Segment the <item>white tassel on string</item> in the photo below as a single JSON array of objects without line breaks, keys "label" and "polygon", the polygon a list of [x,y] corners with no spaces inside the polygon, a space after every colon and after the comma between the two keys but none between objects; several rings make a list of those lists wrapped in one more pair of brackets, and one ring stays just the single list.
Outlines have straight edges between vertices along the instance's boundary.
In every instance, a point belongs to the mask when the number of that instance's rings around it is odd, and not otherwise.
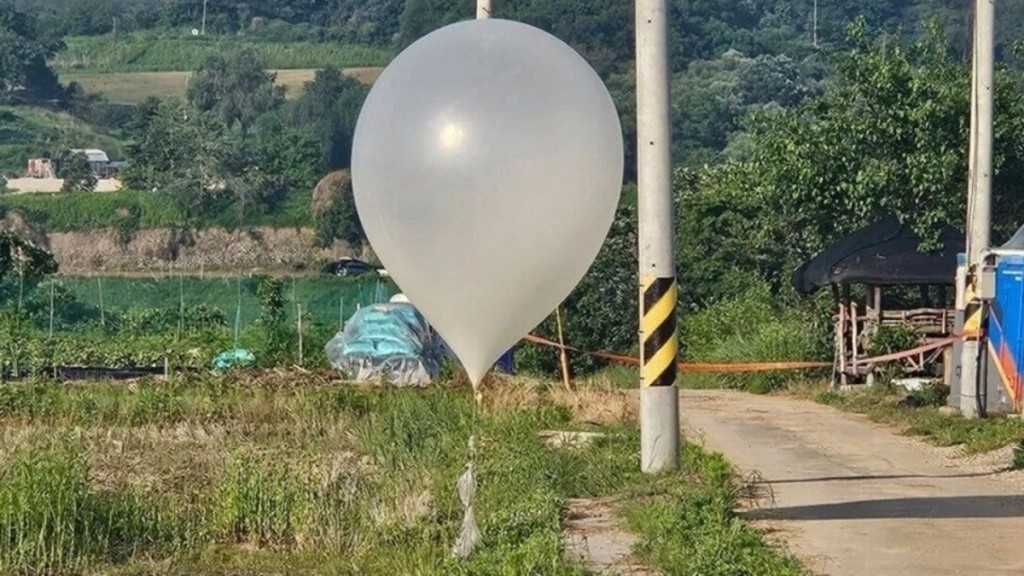
[{"label": "white tassel on string", "polygon": [[[481,541],[482,537],[475,519],[473,504],[476,487],[474,471],[474,464],[471,460],[467,465],[465,471],[460,477],[457,484],[459,496],[465,509],[461,532],[452,549],[452,555],[461,558],[467,558]],[[473,439],[469,439],[472,446]]]}]

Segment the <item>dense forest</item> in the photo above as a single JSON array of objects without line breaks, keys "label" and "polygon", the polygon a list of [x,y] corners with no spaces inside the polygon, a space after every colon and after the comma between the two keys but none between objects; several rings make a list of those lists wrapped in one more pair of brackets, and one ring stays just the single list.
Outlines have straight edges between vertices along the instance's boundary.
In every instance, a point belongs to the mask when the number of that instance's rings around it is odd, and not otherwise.
[{"label": "dense forest", "polygon": [[[942,224],[963,225],[969,99],[971,6],[969,0],[864,1],[814,0],[670,0],[672,101],[684,339],[688,353],[708,357],[736,356],[730,341],[744,340],[743,353],[761,358],[806,357],[820,352],[828,330],[806,330],[807,325],[822,327],[820,303],[796,299],[787,281],[796,264],[839,236],[889,213],[911,223],[928,242]],[[127,165],[122,177],[129,189],[165,195],[196,226],[210,213],[229,213],[237,226],[279,211],[300,191],[307,193],[322,175],[347,167],[354,123],[369,87],[330,67],[318,71],[299,97],[288,99],[254,46],[264,43],[321,43],[372,47],[392,55],[430,30],[473,15],[472,0],[373,0],[206,2],[205,34],[239,40],[199,63],[184,98],[150,98],[135,106],[112,105],[78,85],[60,82],[51,65],[69,41],[86,36],[119,39],[187,38],[203,26],[203,0],[0,0],[0,50],[11,56],[0,60],[0,97],[10,105],[48,106],[59,109],[124,136]],[[635,164],[632,3],[619,0],[495,0],[495,16],[525,21],[556,34],[578,49],[604,78],[623,118],[629,167]],[[630,324],[634,287],[635,232],[630,171],[619,219],[593,271],[567,303],[567,332],[580,347],[626,349],[633,345],[637,326]],[[996,240],[1017,228],[1024,201],[1024,75],[1024,0],[998,4],[996,115]],[[339,212],[323,239],[350,238],[359,227],[351,208]],[[64,142],[55,142],[48,154],[63,154]]]}]

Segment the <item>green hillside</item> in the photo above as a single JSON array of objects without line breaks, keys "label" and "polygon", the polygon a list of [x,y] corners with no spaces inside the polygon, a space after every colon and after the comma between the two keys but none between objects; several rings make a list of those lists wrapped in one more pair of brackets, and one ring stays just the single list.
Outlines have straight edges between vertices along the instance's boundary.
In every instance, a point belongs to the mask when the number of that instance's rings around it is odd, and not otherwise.
[{"label": "green hillside", "polygon": [[[124,226],[125,222],[121,214],[135,214],[138,218],[130,225],[137,229],[161,228],[177,225],[186,220],[185,214],[179,205],[166,195],[128,190],[113,192],[100,192],[10,195],[0,196],[0,211],[17,210],[27,222],[53,232],[80,231]],[[311,225],[309,209],[312,194],[310,189],[295,189],[273,210],[264,212],[248,210],[244,222],[239,223],[237,207],[228,200],[216,209],[199,214],[195,224],[200,227],[234,227],[239,226],[302,227]]]},{"label": "green hillside", "polygon": [[51,66],[58,72],[76,71],[81,72],[149,72],[195,70],[208,56],[243,47],[252,47],[270,69],[304,69],[330,67],[348,68],[384,66],[391,59],[391,52],[365,46],[304,42],[276,43],[245,39],[232,36],[172,36],[155,33],[139,33],[123,36],[111,36],[69,37],[64,40],[68,47],[51,60]]},{"label": "green hillside", "polygon": [[25,171],[27,159],[69,148],[101,148],[115,158],[122,156],[124,141],[118,136],[101,130],[95,126],[64,113],[32,107],[22,107],[0,106],[0,172],[6,175],[13,174],[21,175]]}]

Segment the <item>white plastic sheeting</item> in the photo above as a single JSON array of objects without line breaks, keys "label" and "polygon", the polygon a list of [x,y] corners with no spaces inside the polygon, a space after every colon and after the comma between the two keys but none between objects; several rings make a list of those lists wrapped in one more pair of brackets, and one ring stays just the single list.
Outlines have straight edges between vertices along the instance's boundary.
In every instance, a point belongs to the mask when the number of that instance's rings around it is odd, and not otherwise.
[{"label": "white plastic sheeting", "polygon": [[404,302],[393,302],[365,307],[356,312],[346,324],[344,329],[328,342],[325,347],[326,354],[333,367],[338,370],[348,379],[361,382],[380,382],[398,386],[425,387],[438,375],[443,354],[440,340],[420,313],[411,304]]}]

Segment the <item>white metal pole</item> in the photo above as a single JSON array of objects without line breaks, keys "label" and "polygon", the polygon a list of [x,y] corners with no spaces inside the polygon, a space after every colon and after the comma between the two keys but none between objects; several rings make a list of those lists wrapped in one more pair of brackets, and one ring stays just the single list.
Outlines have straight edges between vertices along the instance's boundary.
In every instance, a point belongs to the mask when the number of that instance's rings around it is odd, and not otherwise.
[{"label": "white metal pole", "polygon": [[492,0],[477,0],[477,8],[476,19],[487,19],[491,17],[492,13]]},{"label": "white metal pole", "polygon": [[678,468],[680,445],[678,391],[675,385],[678,344],[676,333],[676,287],[674,252],[674,216],[672,192],[671,145],[666,0],[636,0],[636,57],[638,165],[639,270],[640,346],[641,354],[640,385],[641,468],[645,473]]},{"label": "white metal pole", "polygon": [[994,0],[976,0],[972,86],[972,118],[970,151],[973,155],[969,161],[969,183],[967,225],[967,284],[973,288],[964,287],[964,317],[966,337],[962,346],[960,392],[960,413],[967,418],[977,418],[980,414],[978,403],[978,389],[988,384],[978,380],[979,339],[970,335],[970,330],[977,325],[981,314],[981,305],[973,286],[980,269],[982,253],[990,246],[992,154],[993,139],[994,31],[995,17]]},{"label": "white metal pole", "polygon": [[203,3],[202,13],[201,28],[201,35],[205,36],[205,32],[207,13],[207,0],[204,0]]}]

